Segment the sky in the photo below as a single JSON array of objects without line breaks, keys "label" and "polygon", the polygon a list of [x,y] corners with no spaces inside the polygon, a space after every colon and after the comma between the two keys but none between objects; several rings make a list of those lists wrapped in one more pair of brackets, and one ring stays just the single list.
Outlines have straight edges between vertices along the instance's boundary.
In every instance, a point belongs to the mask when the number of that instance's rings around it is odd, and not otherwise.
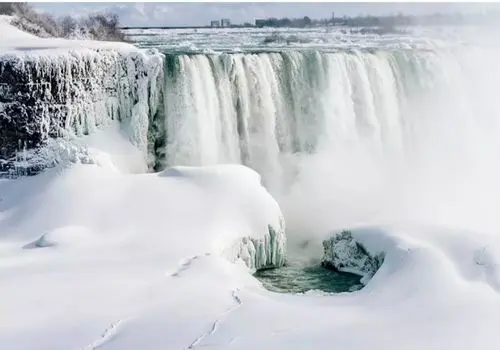
[{"label": "sky", "polygon": [[460,3],[358,3],[350,2],[334,3],[213,3],[116,3],[31,3],[36,9],[51,13],[57,16],[62,15],[80,16],[93,12],[107,11],[119,14],[121,26],[161,26],[208,25],[210,21],[223,18],[228,18],[235,24],[247,22],[253,23],[255,19],[273,17],[287,17],[294,18],[308,16],[312,18],[323,18],[330,17],[333,11],[337,16],[376,15],[395,14],[399,12],[416,15],[438,13],[453,13],[458,12],[465,13],[486,11],[491,9],[500,10],[500,4]]}]

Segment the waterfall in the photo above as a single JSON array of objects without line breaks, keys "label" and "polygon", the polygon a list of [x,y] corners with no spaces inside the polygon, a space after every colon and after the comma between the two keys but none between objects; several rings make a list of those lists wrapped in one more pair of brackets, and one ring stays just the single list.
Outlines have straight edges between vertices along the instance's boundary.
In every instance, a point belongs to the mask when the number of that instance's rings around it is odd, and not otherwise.
[{"label": "waterfall", "polygon": [[484,93],[491,95],[491,91],[478,92],[480,80],[488,76],[488,72],[469,64],[476,59],[474,53],[483,57],[485,53],[473,51],[468,54],[451,50],[398,50],[320,52],[316,51],[289,51],[277,53],[211,54],[166,54],[164,94],[165,111],[164,130],[160,163],[162,168],[168,165],[206,165],[222,163],[243,163],[257,170],[270,187],[285,183],[283,173],[293,173],[297,157],[327,153],[334,162],[335,156],[343,157],[356,154],[375,159],[404,158],[411,152],[416,158],[426,152],[432,152],[439,140],[451,151],[463,146],[465,138],[480,130],[479,123],[493,123],[486,115],[476,116],[477,107],[487,108],[478,102],[478,96],[484,98]]},{"label": "waterfall", "polygon": [[500,72],[495,66],[500,54],[493,48],[467,47],[468,48],[347,50],[332,52],[290,50],[280,52],[199,54],[96,51],[61,54],[57,57],[17,57],[0,62],[3,98],[0,113],[3,117],[0,136],[3,140],[2,161],[6,160],[12,149],[24,150],[37,147],[48,138],[91,133],[114,120],[120,120],[129,140],[143,153],[151,169],[158,170],[175,165],[208,165],[226,163],[242,163],[258,171],[267,187],[279,193],[289,188],[313,161],[336,165],[335,176],[351,177],[353,173],[371,173],[373,178],[386,176],[380,170],[394,172],[394,167],[383,168],[382,164],[398,162],[400,168],[411,163],[420,171],[434,164],[469,161],[485,160],[497,150],[499,126],[495,101]]}]

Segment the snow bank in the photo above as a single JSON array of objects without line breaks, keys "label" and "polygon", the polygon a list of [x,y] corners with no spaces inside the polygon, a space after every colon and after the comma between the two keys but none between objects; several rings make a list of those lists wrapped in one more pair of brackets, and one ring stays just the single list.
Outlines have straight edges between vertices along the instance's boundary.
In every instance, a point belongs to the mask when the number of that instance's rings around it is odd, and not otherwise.
[{"label": "snow bank", "polygon": [[68,52],[69,50],[88,49],[109,49],[129,52],[138,50],[132,45],[124,43],[84,40],[70,40],[59,38],[40,38],[34,35],[24,32],[9,23],[13,16],[0,15],[0,31],[1,35],[0,46],[0,57],[4,55],[46,55],[55,55]]},{"label": "snow bank", "polygon": [[[257,252],[251,261],[243,259],[251,268],[283,263],[285,251],[285,238],[283,217],[277,203],[260,184],[260,176],[252,170],[238,165],[201,168],[179,167],[168,169],[159,174],[124,175],[119,171],[108,171],[114,166],[112,157],[107,167],[90,164],[86,165],[74,164],[69,159],[64,165],[53,169],[34,178],[2,182],[0,190],[6,195],[0,203],[3,210],[18,213],[30,212],[30,216],[15,224],[10,220],[0,222],[2,236],[27,243],[44,241],[53,236],[52,231],[71,226],[86,227],[95,237],[95,244],[100,245],[105,237],[123,239],[125,244],[141,246],[148,252],[150,246],[169,259],[208,253],[227,256],[234,261],[241,257],[237,255],[227,255],[234,247],[234,242],[238,241],[240,246],[245,246],[248,239],[265,246],[266,250]],[[16,196],[23,187],[32,189],[30,199]],[[93,158],[96,153],[89,151],[89,157]],[[49,240],[56,245],[58,240]]]},{"label": "snow bank", "polygon": [[[235,165],[222,165],[201,168],[193,167],[178,167],[170,168],[162,172],[162,176],[186,179],[206,189],[215,189],[213,196],[219,200],[226,200],[218,190],[230,191],[234,194],[239,193],[237,208],[244,214],[242,218],[239,213],[232,213],[233,220],[239,218],[245,222],[245,217],[256,218],[249,228],[243,231],[239,228],[235,228],[235,232],[239,232],[239,236],[235,239],[228,237],[220,238],[222,254],[232,261],[240,259],[251,269],[258,269],[281,266],[285,263],[286,251],[286,245],[285,224],[283,216],[276,201],[261,188],[261,176],[254,171],[244,167]],[[233,240],[230,244],[222,242]],[[261,189],[255,192],[255,187]]]}]

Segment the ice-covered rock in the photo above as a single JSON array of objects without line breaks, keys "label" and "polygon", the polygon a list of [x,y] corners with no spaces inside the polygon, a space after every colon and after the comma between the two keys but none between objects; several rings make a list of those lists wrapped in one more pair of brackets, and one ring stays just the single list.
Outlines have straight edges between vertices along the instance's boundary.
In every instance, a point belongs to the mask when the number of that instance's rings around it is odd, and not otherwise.
[{"label": "ice-covered rock", "polygon": [[347,272],[359,275],[363,277],[361,281],[364,285],[371,279],[383,263],[384,257],[383,253],[372,254],[361,244],[354,239],[350,231],[346,230],[334,234],[331,238],[323,241],[324,253],[322,261],[323,266],[343,272]]}]

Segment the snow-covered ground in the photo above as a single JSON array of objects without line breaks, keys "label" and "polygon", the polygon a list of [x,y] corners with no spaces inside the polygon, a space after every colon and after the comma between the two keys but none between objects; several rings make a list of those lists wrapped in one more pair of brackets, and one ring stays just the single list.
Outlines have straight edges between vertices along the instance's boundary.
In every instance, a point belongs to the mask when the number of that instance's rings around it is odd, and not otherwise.
[{"label": "snow-covered ground", "polygon": [[70,50],[85,49],[116,49],[122,51],[135,51],[136,49],[133,45],[122,43],[100,41],[84,40],[69,40],[58,38],[40,38],[28,33],[24,32],[10,24],[12,16],[0,15],[0,55],[5,55],[12,54],[16,55],[27,54],[33,55],[38,54],[56,54]]},{"label": "snow-covered ground", "polygon": [[500,321],[500,274],[498,269],[500,242],[497,236],[441,229],[396,227],[354,230],[354,238],[374,254],[385,252],[384,264],[364,289],[353,293],[330,295],[311,292],[304,295],[274,294],[264,289],[243,263],[232,263],[225,253],[234,240],[244,236],[264,237],[268,224],[279,225],[280,212],[276,204],[259,184],[259,177],[252,171],[238,166],[197,169],[180,168],[157,174],[127,174],[105,165],[74,165],[52,169],[36,177],[0,182],[0,270],[2,322],[0,326],[0,342],[5,349],[182,349],[211,347],[218,349],[326,349],[333,345],[340,349],[491,349],[500,341],[497,326]]},{"label": "snow-covered ground", "polygon": [[[253,257],[272,265],[271,258],[261,257],[271,250],[275,260],[284,259],[284,251],[277,248],[284,243],[281,213],[277,204],[260,184],[260,176],[250,169],[236,165],[201,168],[171,168],[156,174],[126,174],[119,164],[128,155],[131,164],[130,150],[125,139],[120,144],[117,132],[109,129],[105,139],[115,138],[105,147],[109,158],[102,162],[103,149],[94,136],[89,154],[96,156],[98,164],[65,164],[34,177],[0,182],[1,209],[0,277],[2,284],[0,343],[7,349],[78,349],[99,340],[104,329],[114,323],[139,320],[158,307],[174,307],[171,321],[175,324],[182,319],[183,300],[189,303],[194,321],[203,325],[205,312],[211,316],[226,304],[225,289],[229,293],[240,286],[239,278],[250,279],[249,270],[240,260],[234,265],[242,238],[252,238],[254,242],[269,241],[269,226],[277,233],[276,245]],[[186,329],[186,333],[194,332],[192,338],[196,338],[196,326]],[[217,299],[203,307],[211,293]],[[202,293],[190,295],[188,289]],[[179,341],[189,341],[181,334]]]},{"label": "snow-covered ground", "polygon": [[[446,198],[423,193],[433,188],[420,179],[437,180],[424,169],[414,175],[422,189],[398,192],[406,206],[388,208],[386,212],[398,218],[403,217],[402,212],[424,207],[414,203],[418,200],[428,204],[435,198],[442,206],[430,206],[428,216],[441,225],[388,224],[352,230],[352,237],[373,255],[384,254],[384,262],[364,289],[355,292],[331,295],[315,292],[298,295],[277,294],[268,291],[250,274],[251,270],[238,257],[241,238],[249,237],[258,242],[269,242],[270,227],[281,237],[283,222],[280,207],[261,185],[259,174],[243,166],[231,165],[196,168],[176,167],[158,173],[136,174],[147,166],[143,154],[136,150],[118,128],[108,125],[105,129],[79,141],[93,164],[65,163],[34,177],[0,181],[0,348],[10,350],[35,350],[104,349],[108,350],[199,349],[340,349],[353,350],[376,349],[451,349],[455,350],[494,349],[500,344],[500,264],[500,226],[493,216],[498,191],[488,185],[497,177],[490,167],[480,168],[476,178],[485,181],[482,193],[454,192]],[[307,173],[318,185],[305,187],[306,195],[291,195],[283,207],[291,222],[298,220],[297,207],[312,218],[321,216],[323,226],[344,211],[330,195],[332,188],[326,179],[338,179],[335,172],[321,172],[319,166]],[[466,210],[485,207],[466,227],[477,226],[475,231],[459,229],[461,223],[475,216],[458,215]],[[43,47],[41,39],[33,39],[9,29],[11,34],[37,50]],[[261,252],[271,251],[272,261],[280,263],[281,249],[267,248]],[[2,46],[8,52],[22,47],[2,38]],[[45,42],[64,50],[74,43],[56,45],[57,40]],[[459,228],[444,225],[455,220]],[[346,179],[345,184],[353,184],[356,179]],[[363,198],[354,190],[354,199]],[[409,196],[420,190],[421,196]]]}]

